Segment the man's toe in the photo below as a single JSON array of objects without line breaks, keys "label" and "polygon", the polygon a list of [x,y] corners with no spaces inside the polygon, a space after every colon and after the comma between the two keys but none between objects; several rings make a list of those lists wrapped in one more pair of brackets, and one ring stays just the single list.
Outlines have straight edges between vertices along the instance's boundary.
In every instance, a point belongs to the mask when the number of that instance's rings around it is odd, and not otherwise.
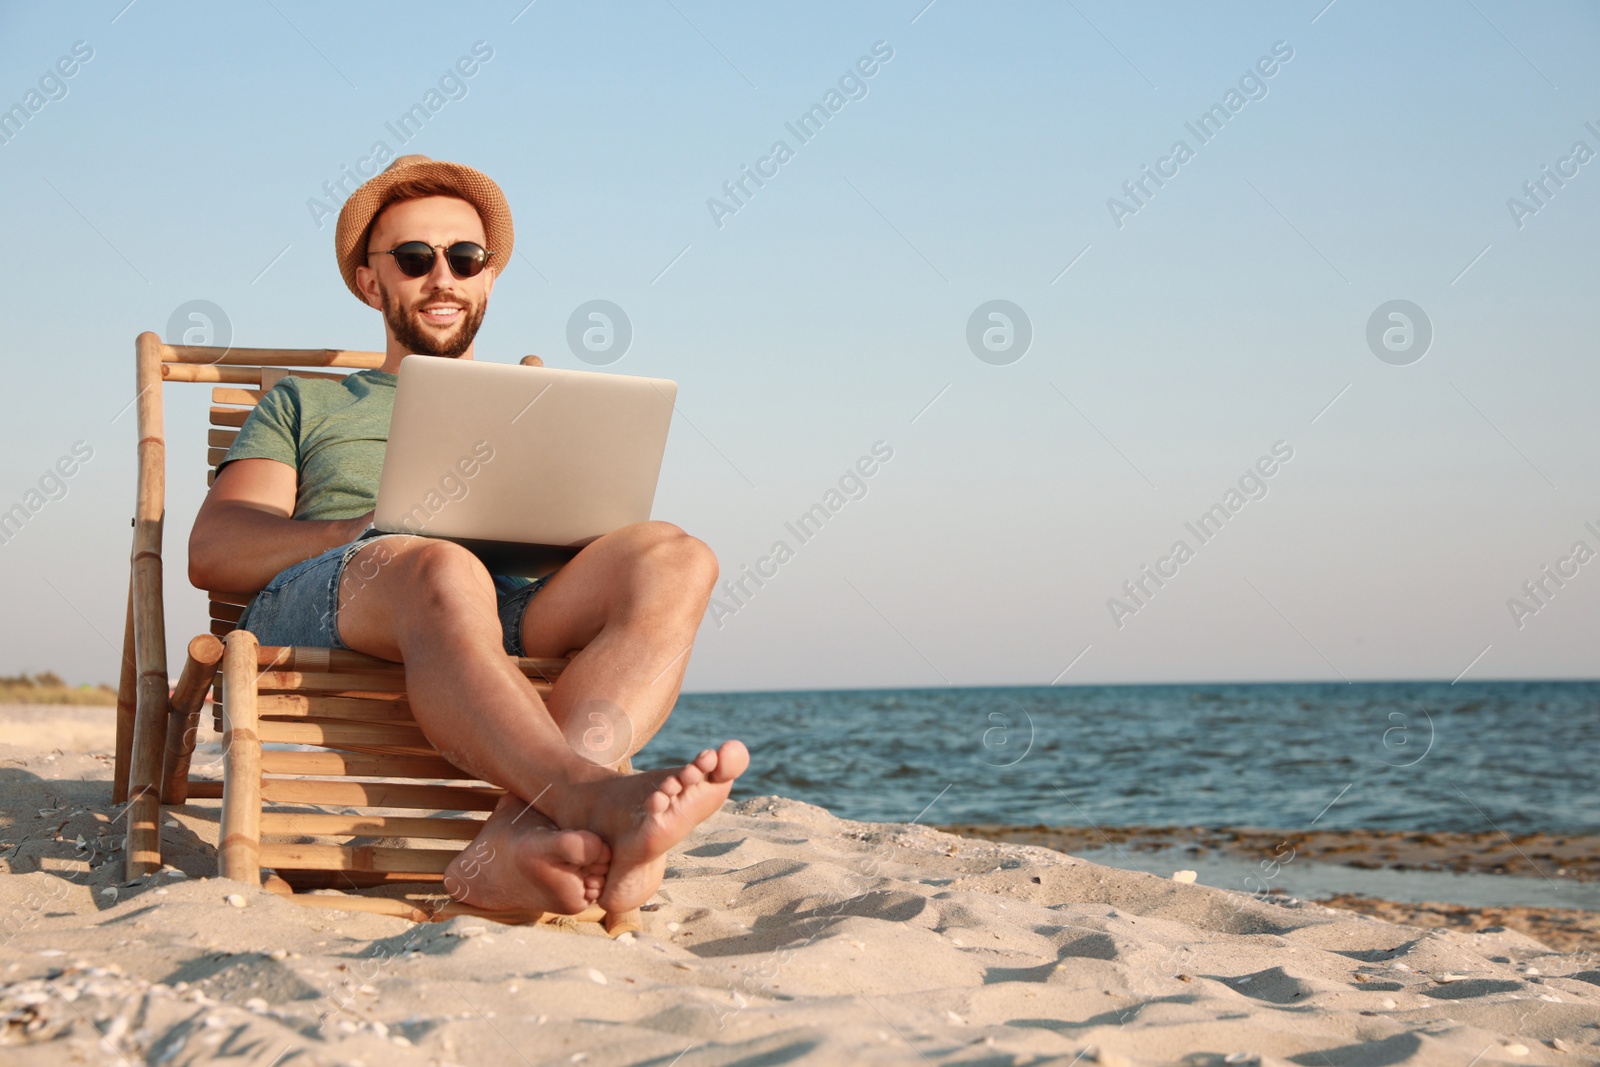
[{"label": "man's toe", "polygon": [[722,745],[718,753],[714,771],[710,774],[711,780],[719,782],[728,782],[737,778],[747,770],[749,765],[749,752],[745,745],[737,740],[730,740]]}]

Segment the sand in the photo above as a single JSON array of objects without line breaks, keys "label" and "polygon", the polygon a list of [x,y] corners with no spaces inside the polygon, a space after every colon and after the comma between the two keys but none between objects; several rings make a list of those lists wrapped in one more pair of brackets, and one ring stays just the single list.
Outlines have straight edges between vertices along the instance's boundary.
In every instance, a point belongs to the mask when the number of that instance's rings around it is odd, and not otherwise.
[{"label": "sand", "polygon": [[[1365,870],[1440,871],[1519,878],[1589,883],[1600,879],[1600,836],[1576,835],[1340,830],[1297,831],[1206,827],[1078,827],[966,825],[940,827],[962,836],[1044,847],[1070,853],[1113,848],[1130,857],[1155,851],[1201,858],[1219,852],[1254,865],[1292,854],[1297,862],[1338,864]],[[1346,892],[1316,897],[1317,902],[1423,928],[1446,927],[1471,930],[1502,924],[1564,952],[1600,952],[1600,911],[1548,906],[1469,907],[1438,901],[1402,902]],[[1228,883],[1231,888],[1244,888],[1243,879]]]},{"label": "sand", "polygon": [[109,712],[53,709],[0,711],[0,1057],[9,1063],[466,1064],[1104,1063],[1431,1064],[1600,1064],[1600,958],[1561,952],[1504,926],[1419,929],[1302,901],[1269,899],[1103,867],[1045,848],[964,838],[919,826],[849,822],[792,799],[760,798],[732,805],[698,831],[674,858],[642,933],[613,942],[589,926],[572,931],[458,919],[433,925],[300,906],[249,886],[209,878],[217,805],[205,801],[174,812],[166,832],[168,869],[135,885],[122,885],[117,815],[109,806]]},{"label": "sand", "polygon": [[1402,903],[1354,894],[1341,894],[1319,901],[1324,904],[1426,929],[1448,927],[1460,930],[1478,930],[1500,926],[1519,931],[1563,953],[1581,954],[1600,965],[1600,912],[1574,909],[1490,906],[1473,908],[1445,902]]}]

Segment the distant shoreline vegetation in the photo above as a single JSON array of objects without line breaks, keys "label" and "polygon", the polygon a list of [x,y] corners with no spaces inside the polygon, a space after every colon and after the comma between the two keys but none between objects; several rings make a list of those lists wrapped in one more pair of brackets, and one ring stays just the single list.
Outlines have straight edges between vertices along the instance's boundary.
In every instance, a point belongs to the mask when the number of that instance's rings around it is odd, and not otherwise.
[{"label": "distant shoreline vegetation", "polygon": [[70,704],[108,706],[116,705],[117,691],[106,685],[93,686],[86,684],[71,686],[53,672],[46,671],[35,675],[0,676],[0,704],[39,704],[66,705]]}]

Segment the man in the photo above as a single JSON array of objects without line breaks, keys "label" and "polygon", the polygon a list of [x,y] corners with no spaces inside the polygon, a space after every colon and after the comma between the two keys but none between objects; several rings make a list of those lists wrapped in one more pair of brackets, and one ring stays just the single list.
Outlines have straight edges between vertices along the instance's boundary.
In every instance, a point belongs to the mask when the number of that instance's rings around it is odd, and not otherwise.
[{"label": "man", "polygon": [[[472,845],[453,862],[446,878],[454,896],[489,909],[537,908],[571,915],[595,902],[616,913],[645,903],[663,879],[666,853],[719,808],[749,761],[745,746],[732,740],[675,770],[626,775],[582,757],[569,740],[600,724],[632,741],[607,759],[630,755],[654,734],[675,704],[692,643],[719,569],[707,545],[667,522],[634,523],[595,540],[552,574],[535,581],[491,575],[472,553],[447,541],[370,530],[399,363],[408,354],[470,360],[494,282],[511,260],[513,233],[509,209],[496,183],[472,168],[407,154],[357,190],[342,207],[334,242],[345,284],[366,304],[383,312],[387,338],[384,366],[334,381],[287,377],[263,398],[227,454],[197,517],[189,544],[189,580],[199,588],[257,591],[239,623],[266,644],[346,648],[405,663],[412,711],[428,739],[454,764],[509,791]],[[507,654],[573,657],[545,700],[511,663]]]}]

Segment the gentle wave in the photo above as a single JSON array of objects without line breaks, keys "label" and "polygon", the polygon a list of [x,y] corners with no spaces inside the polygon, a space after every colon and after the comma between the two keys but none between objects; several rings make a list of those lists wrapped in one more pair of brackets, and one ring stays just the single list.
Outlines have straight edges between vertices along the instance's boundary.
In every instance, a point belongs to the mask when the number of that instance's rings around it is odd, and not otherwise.
[{"label": "gentle wave", "polygon": [[752,748],[753,764],[734,796],[780,794],[820,805],[843,817],[874,821],[968,822],[1136,826],[1176,825],[1530,831],[1600,833],[1600,775],[1593,758],[1600,749],[1600,682],[1533,682],[1201,685],[985,688],[686,694],[640,766],[663,764],[726,737],[740,737]]}]

